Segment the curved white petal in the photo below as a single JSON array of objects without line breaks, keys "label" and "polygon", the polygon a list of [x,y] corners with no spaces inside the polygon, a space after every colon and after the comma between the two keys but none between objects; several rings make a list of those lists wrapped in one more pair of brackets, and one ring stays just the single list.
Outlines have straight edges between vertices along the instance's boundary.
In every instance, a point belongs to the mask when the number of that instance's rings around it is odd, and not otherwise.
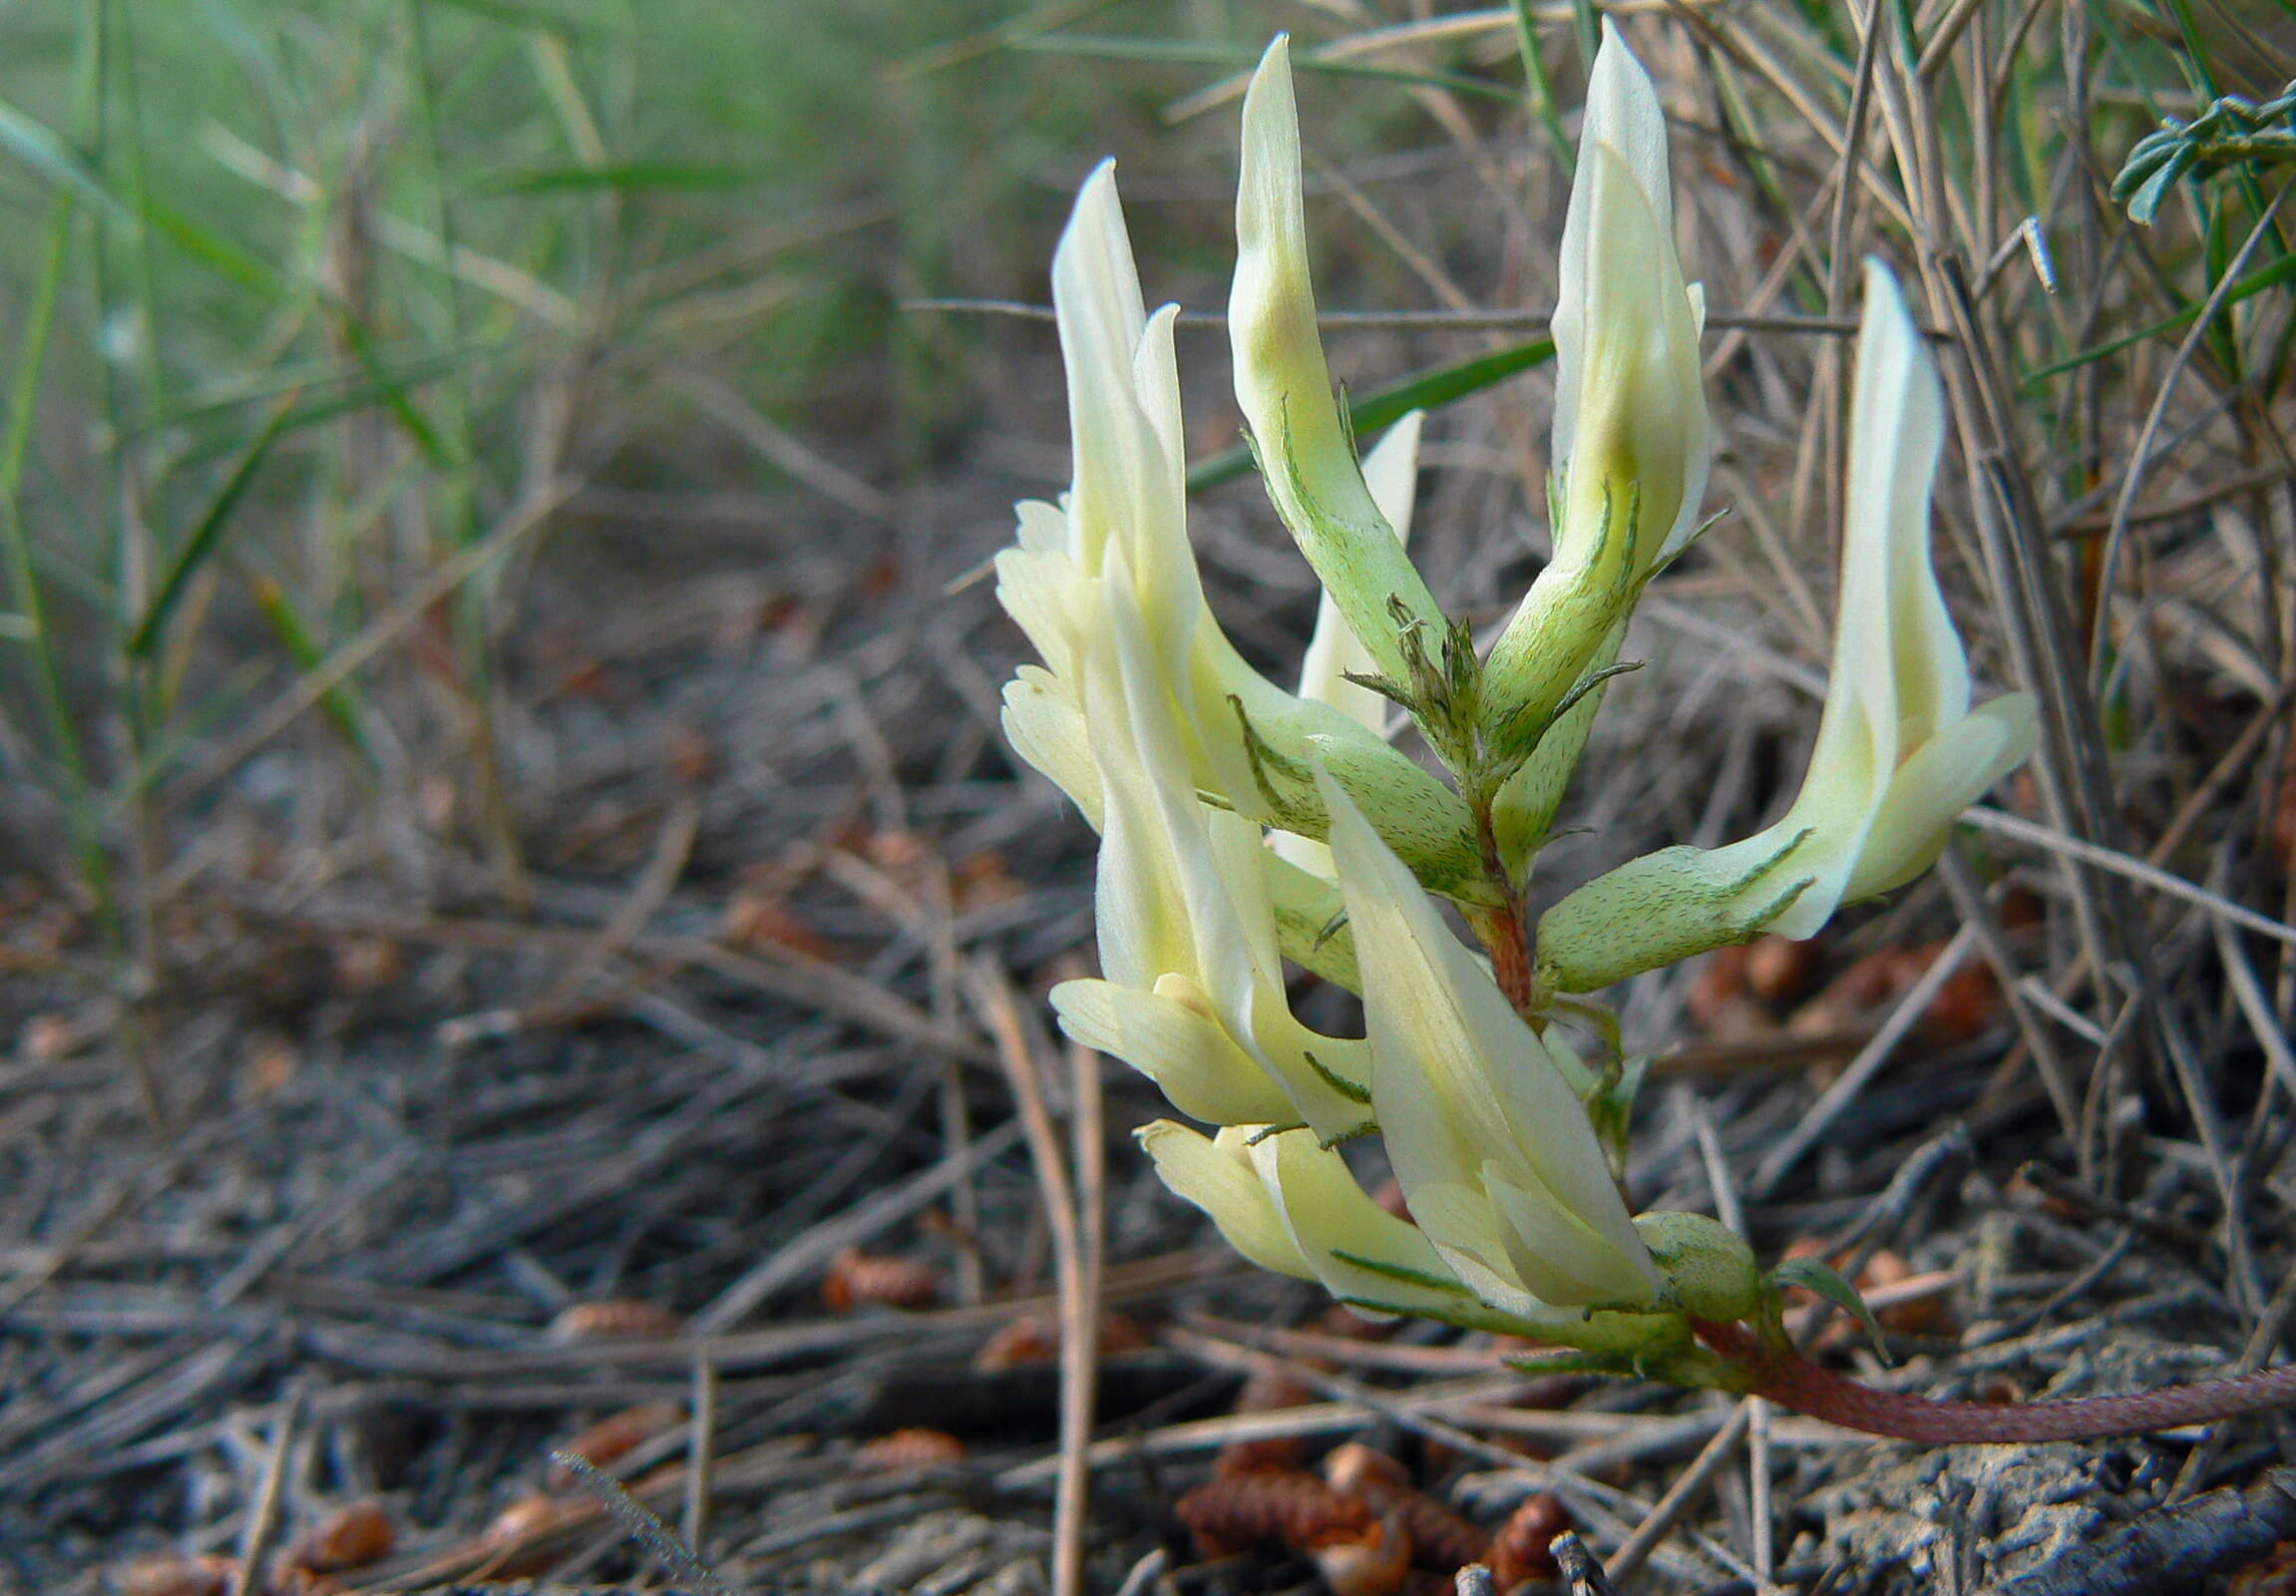
[{"label": "curved white petal", "polygon": [[1295,1113],[1282,1088],[1202,1005],[1175,996],[1176,979],[1167,977],[1154,992],[1122,987],[1106,981],[1074,980],[1058,984],[1049,996],[1065,1032],[1079,1043],[1121,1059],[1151,1078],[1176,1108],[1195,1119],[1214,1124],[1288,1122]]},{"label": "curved white petal", "polygon": [[[1131,592],[1123,553],[1110,554],[1099,628],[1087,644],[1084,715],[1102,796],[1102,843],[1096,870],[1096,925],[1103,974],[1116,986],[1153,994],[1172,979],[1183,982],[1231,1046],[1221,1053],[1200,1039],[1174,1060],[1150,1060],[1137,1049],[1113,1049],[1159,1081],[1169,1073],[1189,1095],[1172,1099],[1185,1110],[1210,1116],[1214,1101],[1267,1103],[1271,1083],[1291,1111],[1271,1107],[1251,1117],[1270,1122],[1304,1121],[1327,1140],[1355,1132],[1366,1123],[1359,1042],[1319,1036],[1292,1016],[1285,994],[1276,917],[1257,826],[1234,814],[1210,808],[1195,794],[1172,682],[1156,657]],[[1254,1078],[1236,1081],[1221,1097],[1204,1074],[1222,1060],[1249,1063]]]},{"label": "curved white petal", "polygon": [[1261,1126],[1227,1127],[1216,1141],[1171,1121],[1158,1120],[1134,1132],[1167,1187],[1211,1217],[1231,1246],[1251,1262],[1275,1272],[1313,1281],[1316,1277],[1284,1224],[1243,1143]]},{"label": "curved white petal", "polygon": [[1059,786],[1097,832],[1104,828],[1100,775],[1091,752],[1082,711],[1056,678],[1040,667],[1023,665],[1003,690],[1001,722],[1008,743],[1021,758]]},{"label": "curved white petal", "polygon": [[[1374,733],[1382,733],[1395,707],[1381,695],[1344,678],[1349,674],[1375,673],[1376,663],[1350,631],[1330,594],[1321,598],[1316,625],[1303,663],[1300,696],[1332,704]],[[1399,543],[1408,544],[1415,503],[1417,455],[1425,413],[1414,410],[1396,422],[1365,457],[1361,466],[1368,490]]]},{"label": "curved white petal", "polygon": [[[1354,635],[1329,593],[1320,599],[1317,621],[1303,662],[1299,696],[1331,705],[1372,733],[1382,735],[1397,707],[1386,697],[1347,678],[1377,673],[1377,663]],[[1363,460],[1362,469],[1369,493],[1399,542],[1407,546],[1415,504],[1417,455],[1425,413],[1413,410],[1396,422]],[[1329,850],[1321,841],[1278,830],[1269,841],[1281,858],[1328,880],[1334,875]]]},{"label": "curved white petal", "polygon": [[1875,815],[1867,843],[1842,893],[1850,901],[1894,889],[1920,874],[1936,861],[1956,817],[2032,753],[2038,732],[2038,707],[2030,695],[2016,692],[1990,701],[1924,743],[1898,768]]},{"label": "curved white petal", "polygon": [[1784,818],[1754,836],[1718,850],[1669,849],[1625,865],[1566,897],[1540,920],[1542,976],[1562,991],[1581,992],[1764,930],[1795,939],[1813,935],[1845,900],[1899,886],[1932,864],[1956,815],[2032,750],[2037,729],[2031,700],[2016,694],[1971,711],[1968,661],[1941,593],[1931,553],[1930,495],[1945,426],[1941,385],[1892,274],[1869,260],[1853,393],[1849,489],[1832,675],[1804,783]]},{"label": "curved white petal", "polygon": [[[1582,169],[1588,151],[1607,146],[1623,161],[1627,181],[1647,197],[1656,221],[1672,244],[1671,177],[1665,119],[1654,86],[1637,58],[1618,38],[1614,23],[1604,18],[1600,45],[1590,75],[1580,137],[1582,168],[1570,195],[1560,252],[1560,291],[1550,331],[1556,342],[1558,371],[1569,373],[1579,370],[1578,351],[1583,344],[1588,293],[1593,267],[1590,257],[1596,207],[1592,177]],[[1577,383],[1559,379],[1552,428],[1555,460],[1568,460],[1575,442],[1580,395]]]},{"label": "curved white petal", "polygon": [[1367,488],[1342,422],[1316,324],[1316,308],[1307,255],[1299,127],[1286,37],[1273,41],[1247,89],[1242,116],[1242,154],[1236,216],[1239,254],[1228,307],[1236,393],[1255,444],[1267,490],[1283,520],[1359,640],[1387,674],[1400,676],[1404,666],[1390,601],[1426,625],[1439,627],[1442,616],[1423,581],[1400,550]]},{"label": "curved white petal", "polygon": [[[1545,1299],[1565,1305],[1648,1302],[1660,1285],[1609,1173],[1607,1160],[1581,1101],[1540,1039],[1516,1013],[1486,971],[1442,924],[1423,891],[1337,785],[1326,781],[1333,850],[1355,939],[1371,1057],[1371,1096],[1392,1164],[1423,1232],[1457,1264],[1464,1257],[1538,1296],[1542,1284],[1569,1294]],[[1495,1209],[1494,1177],[1566,1211],[1567,1221],[1526,1236],[1515,1213]],[[1553,1245],[1564,1249],[1548,1258],[1538,1283],[1525,1277],[1519,1259]]]},{"label": "curved white petal", "polygon": [[1311,1132],[1300,1130],[1262,1137],[1251,1145],[1251,1157],[1305,1261],[1332,1295],[1357,1305],[1376,1304],[1391,1309],[1439,1314],[1472,1300],[1430,1243],[1413,1225],[1388,1213],[1364,1193],[1339,1151],[1321,1146]]},{"label": "curved white petal", "polygon": [[1945,434],[1942,386],[1892,273],[1870,257],[1864,267],[1865,300],[1857,349],[1839,626],[1835,670],[1847,664],[1877,716],[1885,716],[1906,750],[1968,713],[1971,690],[1966,657],[1933,570],[1930,493]]},{"label": "curved white petal", "polygon": [[1565,219],[1557,309],[1550,329],[1556,345],[1557,390],[1553,455],[1565,474],[1566,510],[1556,536],[1557,560],[1575,559],[1598,535],[1607,487],[1616,517],[1624,517],[1626,484],[1638,484],[1642,511],[1637,566],[1645,570],[1678,552],[1697,530],[1711,463],[1711,433],[1698,350],[1704,319],[1704,299],[1686,283],[1675,244],[1665,118],[1650,79],[1607,18],[1590,82],[1577,171]]}]

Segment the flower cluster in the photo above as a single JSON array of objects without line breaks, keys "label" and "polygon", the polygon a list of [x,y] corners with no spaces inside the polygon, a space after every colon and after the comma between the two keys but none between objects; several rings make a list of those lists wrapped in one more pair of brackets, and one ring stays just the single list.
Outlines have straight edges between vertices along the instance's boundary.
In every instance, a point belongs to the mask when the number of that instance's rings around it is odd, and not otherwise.
[{"label": "flower cluster", "polygon": [[[1166,1183],[1208,1213],[1239,1252],[1364,1309],[1530,1333],[1639,1369],[1687,1356],[1690,1323],[1747,1317],[1764,1289],[1743,1246],[1699,1215],[1630,1215],[1618,1181],[1629,1070],[1610,1046],[1590,1064],[1560,1020],[1594,1011],[1582,994],[1764,930],[1808,937],[1844,902],[1899,886],[1932,863],[1956,814],[2030,751],[2034,714],[2022,695],[1971,708],[1968,668],[1929,562],[1928,498],[1943,428],[1937,376],[1887,271],[1867,270],[1833,679],[1803,790],[1776,825],[1720,850],[1665,849],[1583,885],[1528,926],[1523,896],[1642,591],[1700,532],[1714,431],[1700,379],[1704,299],[1677,256],[1665,125],[1652,83],[1606,21],[1562,242],[1550,561],[1487,652],[1442,612],[1406,555],[1420,421],[1408,417],[1359,460],[1317,335],[1303,208],[1300,142],[1285,41],[1267,51],[1245,102],[1231,326],[1236,390],[1270,497],[1324,586],[1323,606],[1296,692],[1246,664],[1206,606],[1187,528],[1172,306],[1147,314],[1109,166],[1086,181],[1053,262],[1053,287],[1069,395],[1075,478],[1059,505],[1021,505],[1018,544],[998,558],[999,597],[1040,654],[1005,690],[1011,744],[1062,788],[1101,833],[1095,900],[1102,977],[1063,983],[1052,999],[1070,1036],[1132,1063],[1210,1134],[1164,1119],[1139,1132]],[[1296,1018],[1287,997],[1287,960],[1361,996],[1365,1036],[1326,1036]],[[1411,1215],[1391,1215],[1358,1187],[1339,1144],[1376,1129]],[[1443,782],[1386,739],[1399,708],[1452,775]],[[1446,928],[1435,899],[1453,903],[1487,946],[1488,964]]]}]

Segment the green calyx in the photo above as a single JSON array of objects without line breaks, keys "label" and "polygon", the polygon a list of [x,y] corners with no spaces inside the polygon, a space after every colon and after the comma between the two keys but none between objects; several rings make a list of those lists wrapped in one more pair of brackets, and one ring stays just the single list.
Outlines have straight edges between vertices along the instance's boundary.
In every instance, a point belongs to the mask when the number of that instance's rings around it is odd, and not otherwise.
[{"label": "green calyx", "polygon": [[1670,1304],[1692,1318],[1729,1323],[1757,1316],[1765,1302],[1764,1284],[1753,1253],[1741,1238],[1714,1218],[1690,1213],[1664,1212],[1639,1215],[1633,1223],[1667,1282]]}]

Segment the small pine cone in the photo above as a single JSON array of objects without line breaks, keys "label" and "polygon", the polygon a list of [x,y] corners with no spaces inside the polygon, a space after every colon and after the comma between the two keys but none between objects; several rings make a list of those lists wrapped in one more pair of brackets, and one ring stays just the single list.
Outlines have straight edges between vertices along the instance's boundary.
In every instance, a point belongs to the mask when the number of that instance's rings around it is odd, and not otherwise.
[{"label": "small pine cone", "polygon": [[1399,1516],[1391,1514],[1372,1526],[1360,1539],[1335,1540],[1309,1553],[1333,1596],[1398,1596],[1410,1576],[1414,1561],[1412,1539]]},{"label": "small pine cone", "polygon": [[1342,1492],[1358,1495],[1377,1506],[1405,1493],[1417,1492],[1408,1469],[1396,1458],[1363,1443],[1349,1441],[1334,1449],[1325,1459],[1324,1472],[1327,1482]]},{"label": "small pine cone", "polygon": [[1700,965],[1687,993],[1686,1006],[1692,1020],[1709,1033],[1728,1027],[1746,1001],[1746,970],[1750,956],[1747,946],[1733,943],[1713,951]]},{"label": "small pine cone", "polygon": [[499,1512],[481,1533],[479,1539],[489,1545],[520,1541],[569,1520],[583,1504],[567,1502],[547,1495],[533,1494],[515,1500]]},{"label": "small pine cone", "polygon": [[[1233,1413],[1244,1414],[1275,1411],[1309,1404],[1319,1400],[1319,1394],[1287,1366],[1272,1360],[1255,1361],[1232,1407]],[[1280,1435],[1228,1442],[1217,1455],[1216,1470],[1221,1477],[1244,1473],[1298,1470],[1307,1462],[1308,1440],[1302,1435]]]},{"label": "small pine cone", "polygon": [[1492,1572],[1494,1589],[1502,1594],[1533,1580],[1551,1580],[1558,1571],[1550,1546],[1555,1538],[1574,1526],[1559,1498],[1544,1492],[1532,1495],[1521,1504],[1491,1540],[1487,1560]]},{"label": "small pine cone", "polygon": [[1332,1489],[1321,1477],[1299,1470],[1266,1470],[1221,1476],[1186,1493],[1175,1506],[1176,1517],[1191,1531],[1206,1558],[1230,1556],[1254,1546],[1279,1546],[1306,1553],[1328,1544],[1368,1540],[1376,1521],[1369,1507],[1359,1499]]},{"label": "small pine cone", "polygon": [[[602,1468],[608,1466],[646,1442],[666,1433],[685,1421],[684,1407],[674,1401],[656,1400],[622,1409],[582,1429],[558,1449]],[[554,1462],[545,1477],[546,1488],[553,1492],[564,1492],[576,1484],[574,1473],[562,1464]]]},{"label": "small pine cone", "polygon": [[948,1466],[964,1462],[968,1450],[959,1438],[944,1430],[925,1427],[909,1427],[896,1430],[865,1443],[854,1454],[854,1465],[860,1469],[891,1472]]},{"label": "small pine cone", "polygon": [[1971,1040],[1984,1034],[2004,1017],[2004,1000],[1992,969],[1980,962],[1957,969],[1941,986],[1923,1012],[1922,1025],[1933,1038],[1954,1043]]},{"label": "small pine cone", "polygon": [[[1000,1373],[1023,1367],[1039,1367],[1057,1362],[1059,1347],[1058,1324],[1047,1315],[1026,1315],[1006,1323],[982,1346],[972,1361],[972,1368],[979,1373]],[[825,1297],[830,1288],[825,1284]]]},{"label": "small pine cone", "polygon": [[573,1305],[553,1319],[549,1334],[553,1342],[568,1343],[615,1339],[663,1338],[679,1335],[685,1327],[681,1316],[660,1304],[633,1300],[606,1300]]},{"label": "small pine cone", "polygon": [[1155,1344],[1147,1329],[1129,1316],[1114,1311],[1103,1314],[1098,1326],[1096,1340],[1098,1356],[1106,1358],[1124,1354],[1150,1351]]},{"label": "small pine cone", "polygon": [[[1056,1318],[1046,1315],[1026,1315],[1008,1322],[985,1343],[973,1359],[972,1369],[980,1373],[999,1373],[1016,1368],[1057,1363],[1060,1350],[1060,1328]],[[1153,1345],[1147,1333],[1136,1321],[1120,1313],[1103,1314],[1096,1338],[1098,1356],[1105,1358],[1144,1350]]]},{"label": "small pine cone", "polygon": [[833,1311],[842,1313],[870,1305],[912,1310],[931,1307],[938,1301],[941,1288],[938,1272],[926,1264],[912,1260],[867,1254],[849,1247],[834,1259],[823,1284],[823,1301]]},{"label": "small pine cone", "polygon": [[326,1574],[374,1563],[388,1556],[397,1542],[394,1521],[378,1501],[356,1501],[340,1505],[291,1544],[283,1558],[288,1567],[314,1574]]},{"label": "small pine cone", "polygon": [[1483,1558],[1491,1540],[1489,1532],[1419,1490],[1400,1461],[1359,1442],[1348,1442],[1335,1449],[1325,1460],[1325,1478],[1338,1490],[1359,1497],[1377,1512],[1399,1518],[1409,1534],[1413,1564],[1418,1568],[1445,1574]]},{"label": "small pine cone", "polygon": [[115,1577],[120,1596],[226,1596],[237,1574],[237,1560],[217,1555],[193,1557],[163,1553],[137,1558]]},{"label": "small pine cone", "polygon": [[561,1499],[545,1495],[531,1495],[518,1499],[498,1513],[478,1538],[478,1549],[494,1551],[484,1568],[489,1579],[514,1579],[545,1573],[566,1555],[565,1550],[554,1545],[552,1532],[601,1516],[597,1505],[589,1501]]}]

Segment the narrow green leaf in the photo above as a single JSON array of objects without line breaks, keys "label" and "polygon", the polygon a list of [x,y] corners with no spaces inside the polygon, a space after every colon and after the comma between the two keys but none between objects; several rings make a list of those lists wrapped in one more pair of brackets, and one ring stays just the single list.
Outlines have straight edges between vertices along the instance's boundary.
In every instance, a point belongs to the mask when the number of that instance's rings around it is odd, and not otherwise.
[{"label": "narrow green leaf", "polygon": [[66,189],[103,209],[116,221],[133,221],[130,211],[60,135],[7,102],[0,99],[0,145],[57,188]]},{"label": "narrow green leaf", "polygon": [[[150,432],[235,419],[243,411],[291,390],[305,396],[286,426],[290,433],[376,403],[384,389],[363,379],[369,368],[329,359],[286,362],[224,393],[211,386],[200,396],[163,412],[125,436],[138,439]],[[384,365],[391,384],[410,390],[458,373],[480,361],[507,352],[513,345],[497,340],[475,341]],[[200,464],[227,452],[240,431],[234,426],[230,437],[219,444],[199,444],[187,451],[175,468]]]},{"label": "narrow green leaf", "polygon": [[1531,0],[1514,0],[1513,9],[1518,49],[1524,65],[1528,99],[1535,118],[1554,155],[1561,173],[1568,177],[1576,172],[1576,152],[1564,129],[1555,86],[1537,38],[1537,20]]},{"label": "narrow green leaf", "polygon": [[285,427],[300,393],[297,389],[280,398],[183,544],[152,601],[129,639],[128,653],[139,658],[151,654],[189,584],[214,550],[248,484]]},{"label": "narrow green leaf", "polygon": [[1879,1322],[1854,1287],[1818,1258],[1805,1257],[1785,1260],[1771,1272],[1772,1284],[1779,1287],[1793,1286],[1810,1291],[1853,1316],[1867,1332],[1879,1351],[1882,1347],[1882,1331]]},{"label": "narrow green leaf", "polygon": [[551,167],[494,173],[479,179],[472,185],[473,193],[492,196],[519,195],[567,191],[723,190],[750,187],[784,173],[774,166],[763,164],[638,163],[595,167]]},{"label": "narrow green leaf", "polygon": [[[1250,69],[1260,61],[1260,51],[1192,41],[1116,36],[1052,35],[1015,41],[1010,48],[1022,53],[1075,56],[1080,58],[1212,65]],[[1355,61],[1321,58],[1309,51],[1295,55],[1293,63],[1297,72],[1368,79],[1417,87],[1432,87],[1474,97],[1514,103],[1519,94],[1511,87],[1456,73],[1388,68]]]},{"label": "narrow green leaf", "polygon": [[515,26],[539,28],[571,38],[603,36],[604,30],[529,0],[431,0],[436,4],[486,19]]},{"label": "narrow green leaf", "polygon": [[0,145],[53,186],[93,204],[115,223],[131,227],[145,225],[174,242],[189,255],[248,288],[274,294],[282,281],[277,272],[251,254],[147,196],[140,203],[120,195],[56,133],[7,102],[0,99]]},{"label": "narrow green leaf", "polygon": [[455,465],[443,440],[380,356],[361,321],[338,306],[330,306],[336,312],[336,320],[385,408],[394,416],[434,470],[447,471]]},{"label": "narrow green leaf", "polygon": [[[1552,338],[1543,336],[1424,373],[1349,403],[1347,418],[1357,438],[1376,433],[1412,410],[1433,410],[1552,360],[1555,351]],[[1201,493],[1246,475],[1253,465],[1249,446],[1239,445],[1195,464],[1188,473],[1187,486],[1190,493]]]},{"label": "narrow green leaf", "polygon": [[1427,1273],[1334,1247],[1332,1256],[1345,1263],[1381,1277],[1449,1296],[1468,1297],[1472,1294],[1457,1280]]},{"label": "narrow green leaf", "polygon": [[[2107,357],[2144,340],[2179,329],[2194,319],[2202,307],[2202,300],[2136,331],[2126,334],[2030,373],[2022,381],[2029,391],[2048,379]],[[2289,255],[2237,278],[2222,300],[2223,309],[2296,277],[2296,255]]]},{"label": "narrow green leaf", "polygon": [[[257,577],[253,584],[253,599],[283,650],[298,669],[310,673],[325,663],[325,651],[293,606],[280,583],[269,577]],[[352,748],[373,765],[372,745],[364,723],[362,706],[347,682],[339,682],[322,693],[319,706]]]}]

